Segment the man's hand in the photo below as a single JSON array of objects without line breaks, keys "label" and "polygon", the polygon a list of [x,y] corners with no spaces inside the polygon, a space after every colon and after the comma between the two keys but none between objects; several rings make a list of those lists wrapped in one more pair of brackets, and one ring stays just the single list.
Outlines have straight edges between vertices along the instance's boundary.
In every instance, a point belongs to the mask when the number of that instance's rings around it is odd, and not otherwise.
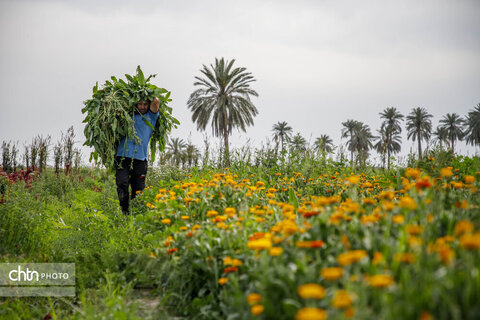
[{"label": "man's hand", "polygon": [[152,101],[150,105],[150,109],[153,113],[157,113],[159,111],[160,101],[158,97],[155,97],[153,101]]}]

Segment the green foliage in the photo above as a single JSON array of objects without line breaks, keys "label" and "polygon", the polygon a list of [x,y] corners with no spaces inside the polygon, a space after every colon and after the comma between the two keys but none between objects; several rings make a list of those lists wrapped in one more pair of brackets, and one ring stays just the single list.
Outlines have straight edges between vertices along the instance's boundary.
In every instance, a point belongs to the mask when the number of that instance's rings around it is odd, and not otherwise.
[{"label": "green foliage", "polygon": [[163,152],[169,132],[180,123],[172,115],[172,108],[167,105],[171,100],[169,91],[150,83],[155,74],[145,78],[139,65],[135,76],[126,74],[127,81],[111,76],[111,82],[107,80],[100,90],[97,83],[93,88],[93,97],[85,102],[85,106],[81,112],[87,115],[83,121],[86,125],[84,131],[86,139],[85,145],[93,147],[95,151],[91,153],[90,160],[100,158],[103,165],[110,169],[114,169],[114,159],[119,141],[124,135],[130,139],[138,139],[135,132],[133,116],[136,112],[136,104],[140,101],[153,101],[156,96],[160,101],[159,117],[154,128],[145,118],[144,121],[154,129],[150,144],[152,161],[154,161],[157,149]]}]

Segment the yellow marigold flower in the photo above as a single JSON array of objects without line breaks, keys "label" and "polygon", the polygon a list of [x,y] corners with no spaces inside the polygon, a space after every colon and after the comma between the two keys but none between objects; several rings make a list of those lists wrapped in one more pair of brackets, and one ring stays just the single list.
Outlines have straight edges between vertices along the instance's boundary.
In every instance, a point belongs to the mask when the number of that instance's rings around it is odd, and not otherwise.
[{"label": "yellow marigold flower", "polygon": [[461,200],[463,201],[457,202],[456,201],[455,205],[457,208],[464,209],[468,209],[469,207],[469,205],[466,199]]},{"label": "yellow marigold flower", "polygon": [[340,240],[342,244],[343,244],[346,249],[350,249],[351,247],[350,241],[349,240],[347,236],[346,235],[342,235],[341,239]]},{"label": "yellow marigold flower", "polygon": [[389,190],[387,191],[382,191],[379,196],[380,199],[393,200],[393,199],[395,195],[395,193],[393,191]]},{"label": "yellow marigold flower", "polygon": [[321,271],[321,275],[324,279],[329,280],[336,280],[343,276],[343,269],[339,267],[330,267],[328,268],[323,268]]},{"label": "yellow marigold flower", "polygon": [[248,241],[247,246],[249,249],[260,250],[269,249],[272,247],[272,243],[270,239],[262,238],[260,239],[259,239]]},{"label": "yellow marigold flower", "polygon": [[327,314],[325,310],[318,308],[302,308],[297,312],[295,316],[295,320],[323,320],[327,319]]},{"label": "yellow marigold flower", "polygon": [[182,231],[184,231],[188,230],[188,227],[187,226],[184,226],[180,227],[181,232]]},{"label": "yellow marigold flower", "polygon": [[418,235],[422,233],[424,228],[422,226],[418,225],[407,225],[405,228],[406,232],[411,235]]},{"label": "yellow marigold flower", "polygon": [[396,215],[392,217],[392,221],[397,224],[403,224],[404,222],[404,216],[402,215]]},{"label": "yellow marigold flower", "polygon": [[478,249],[480,248],[480,233],[476,232],[478,233],[473,234],[469,234],[467,233],[462,235],[459,241],[461,246],[469,250]]},{"label": "yellow marigold flower", "polygon": [[467,220],[461,220],[456,223],[454,230],[454,234],[457,235],[465,233],[470,233],[474,230],[474,226],[472,222]]},{"label": "yellow marigold flower", "polygon": [[445,167],[447,168],[442,168],[440,171],[441,178],[442,177],[451,177],[453,175],[453,171],[452,169],[454,168],[450,167]]},{"label": "yellow marigold flower", "polygon": [[226,256],[228,257],[223,258],[223,261],[224,265],[231,265],[233,260],[232,259],[230,256]]},{"label": "yellow marigold flower", "polygon": [[264,307],[261,305],[255,305],[251,307],[251,313],[254,315],[259,315],[264,311]]},{"label": "yellow marigold flower", "polygon": [[365,225],[370,223],[374,223],[380,220],[378,217],[372,214],[373,215],[363,215],[361,218],[361,223]]},{"label": "yellow marigold flower", "polygon": [[332,301],[332,306],[338,309],[350,307],[351,306],[353,302],[352,298],[346,290],[340,290],[336,292]]},{"label": "yellow marigold flower", "polygon": [[197,224],[193,226],[192,227],[193,232],[194,231],[201,228],[201,226]]},{"label": "yellow marigold flower", "polygon": [[231,261],[231,265],[234,266],[242,266],[243,264],[244,263],[240,260],[238,259],[234,259]]},{"label": "yellow marigold flower", "polygon": [[412,253],[398,253],[394,255],[394,260],[400,262],[407,263],[411,263],[415,262],[416,258],[414,254]]},{"label": "yellow marigold flower", "polygon": [[230,280],[227,278],[219,278],[218,282],[220,285],[224,285]]},{"label": "yellow marigold flower", "polygon": [[355,175],[353,176],[347,177],[345,180],[351,185],[357,185],[360,181],[360,176]]},{"label": "yellow marigold flower", "polygon": [[433,214],[429,213],[427,216],[427,222],[429,222],[429,223],[433,221],[434,219],[434,218]]},{"label": "yellow marigold flower", "polygon": [[171,220],[169,219],[162,219],[161,222],[163,224],[170,224],[171,222]]},{"label": "yellow marigold flower", "polygon": [[416,179],[420,177],[421,171],[418,169],[410,168],[410,167],[406,169],[405,176],[407,177]]},{"label": "yellow marigold flower", "polygon": [[232,207],[227,207],[226,209],[225,207],[224,214],[227,215],[232,215],[236,214],[236,209]]},{"label": "yellow marigold flower", "polygon": [[395,208],[395,204],[393,202],[389,201],[383,201],[382,204],[383,209],[387,211],[390,211],[394,209]]},{"label": "yellow marigold flower", "polygon": [[311,299],[309,298],[316,299],[321,299],[325,296],[326,292],[326,290],[320,285],[313,283],[308,283],[310,284],[305,284],[298,287],[297,292],[300,297],[304,299]]},{"label": "yellow marigold flower", "polygon": [[367,256],[367,255],[366,251],[362,250],[351,250],[353,251],[348,251],[339,255],[337,258],[337,262],[341,265],[344,266],[349,265],[358,261]]},{"label": "yellow marigold flower", "polygon": [[393,276],[380,274],[381,275],[377,275],[369,276],[367,279],[367,280],[370,286],[382,288],[387,287],[393,284],[394,282]]},{"label": "yellow marigold flower", "polygon": [[400,201],[400,207],[405,208],[407,208],[411,210],[415,210],[417,207],[417,205],[414,199],[408,196],[404,196]]},{"label": "yellow marigold flower", "polygon": [[269,250],[269,254],[272,256],[278,256],[282,254],[283,253],[283,249],[280,247],[273,247]]},{"label": "yellow marigold flower", "polygon": [[377,201],[375,199],[371,198],[364,198],[363,200],[363,204],[367,205],[370,204],[376,204]]},{"label": "yellow marigold flower", "polygon": [[208,210],[206,216],[209,217],[210,217],[218,215],[218,212],[214,210]]},{"label": "yellow marigold flower", "polygon": [[380,252],[375,252],[373,256],[373,257],[372,261],[373,265],[377,265],[381,263],[385,262],[385,260],[383,254]]},{"label": "yellow marigold flower", "polygon": [[260,294],[256,293],[252,293],[248,295],[247,298],[248,303],[252,305],[254,304],[258,304],[262,300],[262,296]]},{"label": "yellow marigold flower", "polygon": [[465,176],[464,180],[466,184],[473,184],[475,181],[475,177],[470,175],[466,175],[468,176]]},{"label": "yellow marigold flower", "polygon": [[188,220],[190,217],[186,215],[184,215],[180,217],[182,218],[180,219],[184,220]]}]

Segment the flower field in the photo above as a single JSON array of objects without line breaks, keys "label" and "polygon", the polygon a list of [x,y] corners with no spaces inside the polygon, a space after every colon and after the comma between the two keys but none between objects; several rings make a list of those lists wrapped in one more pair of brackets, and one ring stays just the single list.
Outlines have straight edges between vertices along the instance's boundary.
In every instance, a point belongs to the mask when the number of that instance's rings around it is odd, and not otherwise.
[{"label": "flower field", "polygon": [[[28,188],[20,182],[9,182],[1,208],[3,261],[74,262],[77,267],[77,298],[37,298],[5,299],[0,302],[0,317],[15,319],[48,316],[53,318],[92,319],[359,319],[478,319],[480,315],[480,206],[478,164],[443,167],[432,164],[423,169],[409,168],[387,172],[371,170],[356,173],[347,167],[330,166],[308,170],[278,170],[248,169],[193,170],[177,177],[165,177],[160,171],[152,170],[148,187],[137,196],[129,218],[120,214],[112,176],[100,171],[90,171],[63,177],[46,172],[30,181]],[[135,295],[142,290],[148,292],[149,304]]]},{"label": "flower field", "polygon": [[478,176],[457,174],[450,167],[441,169],[436,177],[430,176],[417,169],[408,168],[401,177],[331,174],[308,178],[296,172],[287,175],[280,173],[258,177],[254,175],[244,178],[228,171],[192,177],[169,188],[149,187],[141,197],[148,210],[136,219],[141,228],[152,230],[146,238],[153,248],[151,252],[152,259],[167,258],[164,267],[171,272],[163,282],[168,290],[174,290],[178,298],[177,303],[188,309],[193,304],[207,319],[221,313],[229,319],[376,319],[431,319],[474,318],[480,315],[480,246]]}]

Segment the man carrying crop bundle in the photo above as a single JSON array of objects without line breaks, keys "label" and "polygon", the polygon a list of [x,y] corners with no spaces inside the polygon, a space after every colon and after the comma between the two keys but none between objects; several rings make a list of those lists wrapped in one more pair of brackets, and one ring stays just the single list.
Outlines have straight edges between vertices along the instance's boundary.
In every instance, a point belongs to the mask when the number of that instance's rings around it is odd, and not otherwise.
[{"label": "man carrying crop bundle", "polygon": [[[134,126],[138,139],[130,139],[123,137],[120,141],[117,150],[115,162],[116,178],[117,191],[122,212],[127,216],[129,213],[129,199],[134,199],[137,193],[145,188],[145,180],[148,166],[147,159],[147,152],[150,139],[152,136],[159,114],[160,101],[156,96],[151,103],[148,101],[139,101],[136,106],[138,111],[134,116]],[[133,192],[129,195],[129,185]],[[152,124],[149,126],[146,121]]]}]

